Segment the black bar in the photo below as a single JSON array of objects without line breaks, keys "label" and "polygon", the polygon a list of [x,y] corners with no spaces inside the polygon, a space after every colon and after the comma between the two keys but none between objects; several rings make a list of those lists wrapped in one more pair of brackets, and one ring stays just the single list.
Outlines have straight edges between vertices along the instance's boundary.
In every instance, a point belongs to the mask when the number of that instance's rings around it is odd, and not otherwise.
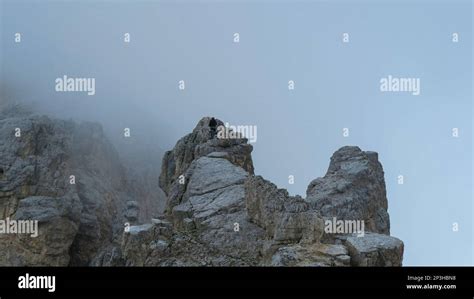
[{"label": "black bar", "polygon": [[[473,267],[417,267],[383,268],[244,268],[129,268],[124,267],[116,268],[20,268],[0,268],[0,295],[2,299],[21,296],[78,297],[118,297],[143,298],[154,294],[162,297],[166,295],[193,297],[221,297],[227,295],[244,297],[257,294],[261,297],[283,296],[292,298],[306,296],[312,297],[323,294],[330,294],[334,296],[344,296],[383,297],[387,296],[404,297],[416,297],[425,296],[445,298],[473,298],[474,292]],[[56,282],[55,292],[49,292],[45,289],[18,289],[19,276],[27,274],[39,276],[55,276]],[[435,289],[407,290],[407,284],[423,284],[455,285],[455,289]],[[432,280],[419,282],[406,279],[410,276],[425,277],[430,276]],[[455,280],[439,280],[444,276],[455,277]]]}]

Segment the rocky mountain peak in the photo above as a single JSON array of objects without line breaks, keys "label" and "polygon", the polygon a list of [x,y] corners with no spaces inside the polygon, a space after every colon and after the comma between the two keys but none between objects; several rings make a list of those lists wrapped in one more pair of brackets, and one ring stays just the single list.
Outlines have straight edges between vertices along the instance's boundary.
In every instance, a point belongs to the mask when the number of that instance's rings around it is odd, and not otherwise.
[{"label": "rocky mountain peak", "polygon": [[[376,152],[363,151],[355,146],[343,146],[332,155],[327,173],[309,184],[306,197],[290,196],[286,190],[255,174],[251,154],[253,148],[242,135],[234,134],[219,134],[220,130],[229,130],[220,119],[209,117],[202,118],[191,133],[178,140],[174,148],[164,154],[159,183],[147,179],[144,183],[159,185],[167,195],[165,212],[151,219],[139,221],[142,200],[160,200],[150,195],[151,187],[142,188],[139,181],[122,165],[113,145],[109,143],[100,125],[93,123],[76,123],[30,114],[0,116],[0,219],[37,219],[39,223],[39,237],[0,234],[0,265],[43,266],[87,265],[104,266],[336,266],[401,266],[403,258],[403,242],[391,236],[383,169]],[[21,136],[16,136],[16,128],[21,128]]]},{"label": "rocky mountain peak", "polygon": [[[163,159],[160,185],[167,194],[166,214],[148,226],[141,226],[133,233],[125,233],[122,248],[126,265],[205,265],[209,266],[250,265],[295,266],[401,266],[403,255],[403,242],[389,235],[389,222],[383,170],[375,152],[365,152],[354,146],[343,147],[333,154],[326,175],[311,182],[308,188],[307,197],[289,196],[288,192],[259,176],[254,175],[251,154],[252,148],[245,139],[224,139],[215,134],[214,126],[222,125],[223,121],[207,117],[200,120],[193,132],[180,139],[174,148],[166,153]],[[327,230],[327,223],[335,220],[352,223],[368,223],[361,236],[353,232]],[[145,248],[137,248],[137,244],[145,244]]]},{"label": "rocky mountain peak", "polygon": [[314,180],[310,183],[307,189],[306,200],[324,216],[335,217],[342,219],[357,219],[364,220],[365,224],[365,229],[372,232],[386,234],[390,234],[390,225],[389,216],[387,211],[388,207],[383,169],[376,152],[362,151],[358,146],[344,146],[335,152],[331,157],[329,167],[325,176]]},{"label": "rocky mountain peak", "polygon": [[168,195],[168,200],[171,206],[180,202],[186,185],[189,179],[188,170],[192,163],[202,157],[206,156],[225,159],[232,164],[240,167],[252,175],[254,171],[251,153],[253,149],[252,145],[248,144],[246,138],[224,139],[218,138],[218,130],[228,130],[221,120],[211,117],[204,117],[198,123],[192,132],[180,139],[172,150],[165,153],[162,162],[162,169],[159,181],[160,188]]}]

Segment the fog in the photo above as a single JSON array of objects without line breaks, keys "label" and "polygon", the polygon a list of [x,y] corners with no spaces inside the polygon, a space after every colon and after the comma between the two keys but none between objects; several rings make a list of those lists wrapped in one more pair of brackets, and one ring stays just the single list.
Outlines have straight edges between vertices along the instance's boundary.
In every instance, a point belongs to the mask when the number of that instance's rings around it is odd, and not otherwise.
[{"label": "fog", "polygon": [[[472,3],[468,1],[440,1],[428,4],[424,1],[379,4],[373,1],[359,2],[357,6],[345,1],[326,2],[322,1],[229,1],[115,1],[4,1],[1,7],[1,99],[25,103],[40,113],[60,118],[99,122],[127,164],[139,168],[150,167],[158,176],[162,154],[172,148],[178,139],[190,132],[203,116],[213,116],[234,125],[255,125],[258,129],[253,155],[255,172],[292,193],[304,196],[310,180],[325,174],[331,154],[343,145],[355,145],[378,153],[385,172],[392,234],[405,242],[404,265],[454,265],[473,264],[472,221],[472,46]],[[421,78],[421,93],[417,97],[407,93],[380,93],[379,80],[390,75]],[[95,94],[55,91],[55,80],[64,76],[82,78],[95,78]],[[343,32],[350,33],[350,43],[341,43]],[[453,32],[459,33],[460,42],[455,44],[450,40]],[[453,127],[459,128],[460,136],[454,139],[451,133]],[[288,80],[295,81],[295,90],[288,90]],[[452,232],[453,222],[459,223],[460,231]],[[15,43],[15,33],[21,33],[21,43]],[[130,43],[124,43],[124,33],[130,33]],[[404,185],[398,185],[398,175],[404,175]],[[130,128],[131,137],[124,137],[124,128]],[[185,90],[179,90],[179,80],[184,80]],[[343,137],[343,128],[349,128],[349,136]],[[234,42],[234,33],[239,33],[239,43]],[[295,176],[294,184],[289,184],[289,175]]]}]

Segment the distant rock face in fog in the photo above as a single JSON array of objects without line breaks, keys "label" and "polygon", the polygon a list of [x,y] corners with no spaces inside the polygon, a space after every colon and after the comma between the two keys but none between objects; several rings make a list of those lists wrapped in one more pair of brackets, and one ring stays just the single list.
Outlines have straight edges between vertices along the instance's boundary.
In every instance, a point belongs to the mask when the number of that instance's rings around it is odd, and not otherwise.
[{"label": "distant rock face in fog", "polygon": [[27,235],[0,234],[0,266],[49,266],[88,265],[109,246],[120,238],[126,220],[127,202],[136,199],[131,191],[141,189],[136,185],[132,188],[125,170],[115,150],[104,135],[100,125],[92,123],[77,124],[71,121],[64,121],[28,114],[18,107],[11,107],[7,110],[0,111],[0,219],[35,219],[39,221],[39,234],[35,239]]},{"label": "distant rock face in fog", "polygon": [[[259,176],[254,175],[251,155],[252,147],[246,143],[246,139],[220,139],[215,136],[211,118],[206,117],[200,120],[193,132],[180,139],[173,150],[166,153],[163,159],[160,185],[167,195],[166,213],[149,224],[132,227],[129,232],[125,232],[122,242],[120,261],[129,266],[183,266],[187,265],[226,266],[238,265],[309,266],[401,266],[403,257],[403,242],[389,235],[389,219],[383,170],[376,153],[361,151],[358,147],[350,146],[343,147],[333,154],[327,174],[309,184],[306,199],[299,196],[290,196],[286,190],[278,189],[275,185]],[[361,235],[345,232],[334,234],[326,230],[327,221],[336,220],[343,221],[360,221],[365,223],[365,234]]]}]

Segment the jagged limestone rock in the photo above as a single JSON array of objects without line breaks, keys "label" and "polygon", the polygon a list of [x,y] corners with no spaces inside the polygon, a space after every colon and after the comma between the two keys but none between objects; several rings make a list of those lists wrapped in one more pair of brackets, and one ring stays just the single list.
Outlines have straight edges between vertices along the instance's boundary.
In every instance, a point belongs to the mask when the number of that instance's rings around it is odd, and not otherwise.
[{"label": "jagged limestone rock", "polygon": [[307,196],[306,200],[325,217],[330,218],[335,217],[341,220],[363,220],[365,224],[365,230],[383,234],[390,234],[390,227],[389,216],[387,211],[388,205],[386,196],[386,192],[383,168],[378,160],[378,156],[376,152],[361,151],[357,146],[345,146],[336,151],[333,155],[327,172],[324,177],[313,180],[309,185],[307,189]]},{"label": "jagged limestone rock", "polygon": [[40,235],[35,239],[20,235],[8,236],[14,240],[0,243],[2,254],[1,265],[24,266],[41,265],[48,266],[87,265],[121,236],[125,219],[125,206],[131,195],[126,173],[114,148],[107,140],[100,125],[86,122],[80,124],[27,113],[17,113],[14,108],[13,114],[11,109],[0,111],[0,219],[20,217],[41,218],[44,222],[40,226]]},{"label": "jagged limestone rock", "polygon": [[301,244],[292,245],[279,247],[271,257],[271,266],[300,266],[323,267],[332,267],[330,266],[342,267],[350,265],[350,257],[346,248],[341,245],[336,245],[316,244],[309,246],[302,246]]},{"label": "jagged limestone rock", "polygon": [[0,256],[0,265],[7,266],[17,266],[21,265],[36,266],[59,266],[68,265],[70,257],[69,252],[70,247],[78,231],[80,220],[81,203],[79,198],[74,194],[54,198],[43,196],[32,196],[20,200],[17,208],[13,216],[12,220],[38,221],[38,229],[36,237],[29,234],[0,234],[0,246],[2,253]]},{"label": "jagged limestone rock", "polygon": [[[190,176],[186,172],[191,163],[201,157],[211,154],[211,157],[219,152],[220,157],[228,160],[235,165],[240,166],[249,173],[253,174],[253,164],[251,156],[252,146],[246,143],[247,139],[243,138],[235,139],[219,139],[213,132],[209,124],[213,118],[205,117],[199,121],[193,132],[180,139],[176,144],[173,150],[166,152],[163,158],[162,165],[162,171],[159,180],[159,184],[161,188],[172,202],[180,202],[182,193],[180,191],[183,186],[178,179],[182,174],[186,180]],[[216,126],[224,126],[223,122],[216,119]]]},{"label": "jagged limestone rock", "polygon": [[139,203],[136,201],[128,201],[126,204],[126,208],[125,217],[129,223],[130,224],[136,224],[138,220],[139,214]]},{"label": "jagged limestone rock", "polygon": [[[260,251],[261,244],[257,239],[264,233],[259,227],[249,222],[246,218],[244,198],[245,197],[244,182],[248,175],[242,168],[234,165],[225,159],[206,157],[202,157],[192,162],[189,168],[189,182],[180,204],[172,208],[172,216],[173,222],[178,230],[183,230],[195,236],[197,240],[204,242],[230,256],[247,260],[254,260]],[[238,225],[238,231],[234,230]]]},{"label": "jagged limestone rock", "polygon": [[345,244],[347,247],[352,258],[350,263],[354,266],[401,266],[403,257],[404,245],[402,241],[394,237],[381,234],[376,234],[368,233],[362,237],[352,236],[347,238]]},{"label": "jagged limestone rock", "polygon": [[[192,132],[178,141],[174,149],[166,153],[163,161],[160,185],[168,196],[165,218],[168,225],[166,234],[157,234],[154,227],[147,228],[144,248],[140,249],[141,241],[125,243],[124,252],[141,251],[131,256],[132,265],[209,265],[334,266],[346,266],[359,264],[360,254],[346,246],[349,235],[337,235],[325,239],[324,220],[328,217],[339,217],[343,219],[358,219],[368,222],[368,230],[389,234],[389,225],[383,171],[375,153],[362,151],[356,147],[343,147],[333,155],[328,172],[325,177],[312,182],[308,188],[308,196],[304,199],[299,196],[289,196],[288,192],[253,174],[253,167],[243,161],[251,161],[250,151],[243,140],[216,140],[209,118],[203,118]],[[374,250],[388,259],[386,265],[401,265],[401,252],[394,252],[394,256],[386,254],[382,246]],[[134,257],[147,257],[137,262]],[[215,120],[218,125],[223,123],[219,120]],[[335,237],[342,237],[342,241]]]},{"label": "jagged limestone rock", "polygon": [[293,197],[288,195],[287,191],[283,189],[278,189],[275,185],[259,176],[255,176],[249,178],[246,182],[246,206],[249,219],[266,230],[267,237],[271,238],[276,242],[283,243],[298,242],[300,241],[308,243],[319,242],[323,232],[323,221],[317,210],[310,210],[310,205],[298,196]]},{"label": "jagged limestone rock", "polygon": [[[168,266],[400,266],[403,258],[403,242],[389,235],[389,220],[383,170],[376,153],[362,151],[356,147],[343,147],[334,153],[327,174],[309,184],[306,198],[295,196],[254,174],[251,152],[252,148],[245,138],[231,139],[218,139],[214,127],[224,124],[219,119],[203,118],[192,132],[178,141],[175,148],[165,154],[159,182],[167,197],[165,212],[140,225],[140,197],[148,196],[135,180],[130,180],[113,147],[108,143],[99,125],[89,123],[78,124],[31,115],[18,117],[5,117],[0,114],[0,218],[41,218],[40,231],[43,235],[34,241],[26,236],[15,236],[6,242],[0,242],[0,249],[4,254],[0,259],[2,265],[19,265]],[[324,220],[331,217],[341,219],[365,221],[367,232],[362,238],[346,234],[329,234],[324,232]],[[14,130],[17,126],[23,129],[21,138],[14,137]],[[133,225],[124,230],[124,223],[129,220]],[[154,206],[148,197],[146,207]],[[74,174],[74,185],[69,181]]]}]

